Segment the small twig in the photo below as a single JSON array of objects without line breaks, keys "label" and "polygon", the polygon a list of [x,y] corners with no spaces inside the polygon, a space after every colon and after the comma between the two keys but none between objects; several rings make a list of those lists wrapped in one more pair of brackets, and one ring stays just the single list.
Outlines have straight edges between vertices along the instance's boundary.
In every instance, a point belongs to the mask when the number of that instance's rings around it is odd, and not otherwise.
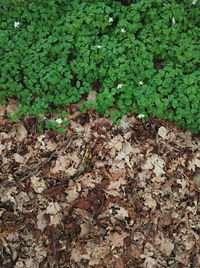
[{"label": "small twig", "polygon": [[68,137],[67,138],[67,139],[58,149],[53,151],[48,159],[44,161],[44,162],[40,164],[30,173],[14,182],[9,183],[7,186],[14,186],[26,180],[34,175],[38,174],[41,169],[52,160],[55,155],[62,149],[66,146],[68,145],[67,149],[70,145],[72,140],[76,139],[78,137],[82,137],[82,135],[78,134],[76,134]]}]

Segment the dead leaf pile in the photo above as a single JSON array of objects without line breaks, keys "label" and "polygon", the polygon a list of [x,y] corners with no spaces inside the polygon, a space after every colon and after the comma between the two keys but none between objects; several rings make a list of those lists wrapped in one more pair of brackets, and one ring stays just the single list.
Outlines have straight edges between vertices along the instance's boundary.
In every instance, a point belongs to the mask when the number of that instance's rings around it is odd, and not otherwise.
[{"label": "dead leaf pile", "polygon": [[[0,140],[0,161],[1,165],[0,174],[0,224],[1,250],[0,267],[24,268],[63,267],[92,267],[96,268],[111,267],[155,268],[166,267],[179,268],[200,267],[200,219],[199,214],[200,172],[200,138],[182,130],[163,120],[152,119],[148,121],[138,120],[132,116],[127,116],[123,118],[119,126],[115,126],[107,119],[90,110],[86,113],[79,113],[76,105],[70,107],[70,124],[62,136],[49,130],[42,134],[35,131],[36,120],[26,118],[15,124],[7,122],[4,116],[3,109],[12,109],[13,102],[9,107],[1,107]],[[62,146],[73,134],[79,134],[66,146]],[[40,165],[37,173],[31,173]],[[24,181],[19,180],[30,174]]]}]

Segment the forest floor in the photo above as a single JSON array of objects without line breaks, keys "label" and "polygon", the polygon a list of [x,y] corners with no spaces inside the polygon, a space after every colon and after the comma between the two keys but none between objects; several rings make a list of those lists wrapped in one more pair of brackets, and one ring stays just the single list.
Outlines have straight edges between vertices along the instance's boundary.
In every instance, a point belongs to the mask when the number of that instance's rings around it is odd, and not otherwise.
[{"label": "forest floor", "polygon": [[36,131],[36,121],[33,117],[21,119],[18,123],[9,122],[4,115],[13,109],[15,103],[11,101],[7,106],[0,106],[0,239],[0,266],[4,268],[34,268],[55,267],[80,268],[85,267],[104,268],[144,268],[171,268],[192,268],[200,267],[200,214],[199,205],[200,183],[200,137],[187,131],[182,130],[165,120],[152,119],[148,121],[138,120],[133,116],[125,116],[119,126],[113,126],[111,121],[92,110],[82,113],[78,111],[77,105],[72,105],[67,111],[70,115],[70,123],[63,135],[50,131],[46,131],[42,134]]}]

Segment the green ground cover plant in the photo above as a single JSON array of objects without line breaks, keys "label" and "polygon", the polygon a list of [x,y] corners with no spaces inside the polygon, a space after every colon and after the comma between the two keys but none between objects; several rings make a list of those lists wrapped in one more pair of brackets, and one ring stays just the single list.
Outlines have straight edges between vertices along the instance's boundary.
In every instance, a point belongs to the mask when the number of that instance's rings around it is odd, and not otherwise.
[{"label": "green ground cover plant", "polygon": [[80,107],[83,111],[93,107],[102,114],[109,115],[116,123],[125,113],[143,114],[147,120],[150,116],[169,119],[177,125],[194,133],[200,132],[200,71],[199,67],[200,59],[200,19],[200,1],[184,0],[133,0],[127,1],[101,0],[97,1],[91,0],[38,0],[26,1],[20,0],[6,1],[0,0],[0,7],[0,101],[5,104],[9,97],[19,100],[20,104],[15,115],[11,117],[14,120],[28,114],[33,115],[45,114],[56,110],[62,112],[64,107],[87,97],[88,93],[92,90],[97,91],[96,100],[88,101]]}]

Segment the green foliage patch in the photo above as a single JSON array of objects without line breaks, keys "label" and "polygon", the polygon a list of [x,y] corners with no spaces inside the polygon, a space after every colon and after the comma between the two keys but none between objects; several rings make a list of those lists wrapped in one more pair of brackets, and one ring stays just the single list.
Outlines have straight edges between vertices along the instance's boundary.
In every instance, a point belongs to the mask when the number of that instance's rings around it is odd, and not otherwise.
[{"label": "green foliage patch", "polygon": [[44,114],[77,102],[82,98],[86,98],[89,92],[94,89],[97,93],[96,101],[92,100],[86,102],[81,108],[85,110],[92,107],[102,114],[109,115],[115,122],[125,114],[130,113],[144,114],[146,119],[151,116],[168,119],[174,122],[179,126],[198,134],[200,130],[200,90],[199,86],[200,76],[199,64],[200,60],[200,48],[199,44],[200,36],[200,1],[184,0],[141,0],[125,1],[103,0],[73,0],[69,1],[61,0],[38,0],[26,1],[15,0],[11,1],[0,1],[0,8],[0,102],[5,103],[9,97],[20,100],[20,104],[14,117],[15,119],[28,114],[35,115]]}]

